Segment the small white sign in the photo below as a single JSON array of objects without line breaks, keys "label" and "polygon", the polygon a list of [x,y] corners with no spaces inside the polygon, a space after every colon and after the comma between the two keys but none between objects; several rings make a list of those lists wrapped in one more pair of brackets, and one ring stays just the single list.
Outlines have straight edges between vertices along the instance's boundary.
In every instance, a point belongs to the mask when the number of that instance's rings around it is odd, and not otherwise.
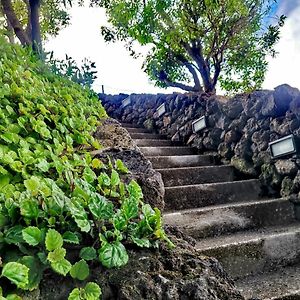
[{"label": "small white sign", "polygon": [[165,114],[166,112],[166,110],[165,103],[164,103],[158,107],[156,111],[157,111],[157,116],[159,117]]},{"label": "small white sign", "polygon": [[193,132],[196,133],[202,130],[207,127],[206,117],[204,116],[200,118],[194,121],[193,120],[192,126]]},{"label": "small white sign", "polygon": [[128,97],[122,101],[122,107],[124,108],[129,105],[131,104],[131,100],[130,96]]},{"label": "small white sign", "polygon": [[271,154],[273,158],[281,157],[287,155],[292,154],[297,152],[295,140],[293,135],[290,135],[270,143],[269,145],[270,147]]}]

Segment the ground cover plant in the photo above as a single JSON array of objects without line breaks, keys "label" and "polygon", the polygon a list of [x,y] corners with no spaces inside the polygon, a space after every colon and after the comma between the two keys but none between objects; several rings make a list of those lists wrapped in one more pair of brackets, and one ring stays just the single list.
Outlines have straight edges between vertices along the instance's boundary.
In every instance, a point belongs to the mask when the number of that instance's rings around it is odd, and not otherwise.
[{"label": "ground cover plant", "polygon": [[1,299],[21,299],[23,293],[36,289],[46,272],[54,272],[59,276],[69,276],[79,283],[70,294],[69,299],[101,299],[101,290],[98,285],[88,280],[91,264],[99,263],[108,268],[125,266],[129,258],[126,249],[127,244],[139,247],[157,247],[160,240],[165,240],[171,245],[162,228],[160,211],[142,202],[143,196],[141,188],[135,181],[125,184],[120,178],[120,174],[129,172],[121,160],[111,161],[107,164],[91,156],[90,151],[101,147],[100,143],[91,136],[107,115],[97,97],[88,89],[50,72],[47,67],[27,50],[16,45],[10,45],[0,37],[0,250],[1,266],[0,273]]}]

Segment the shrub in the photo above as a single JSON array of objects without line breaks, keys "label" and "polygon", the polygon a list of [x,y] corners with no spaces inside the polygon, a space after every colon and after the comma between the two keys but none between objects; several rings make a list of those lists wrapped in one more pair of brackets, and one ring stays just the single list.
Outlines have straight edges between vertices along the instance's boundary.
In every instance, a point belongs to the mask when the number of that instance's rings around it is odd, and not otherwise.
[{"label": "shrub", "polygon": [[[52,73],[24,48],[9,45],[0,37],[0,253],[2,265],[0,284],[7,299],[18,299],[20,290],[33,290],[37,288],[46,270],[51,270],[61,276],[69,275],[76,280],[87,280],[89,276],[89,265],[96,260],[108,268],[124,266],[128,260],[126,245],[131,244],[140,247],[157,247],[159,240],[165,240],[171,245],[162,228],[160,212],[143,203],[141,187],[134,181],[124,185],[118,174],[129,172],[120,160],[111,161],[106,165],[98,159],[91,156],[89,150],[101,147],[92,135],[106,114],[96,95],[75,83]],[[95,283],[87,283],[85,288],[75,288],[68,299],[100,299],[101,289]]]}]

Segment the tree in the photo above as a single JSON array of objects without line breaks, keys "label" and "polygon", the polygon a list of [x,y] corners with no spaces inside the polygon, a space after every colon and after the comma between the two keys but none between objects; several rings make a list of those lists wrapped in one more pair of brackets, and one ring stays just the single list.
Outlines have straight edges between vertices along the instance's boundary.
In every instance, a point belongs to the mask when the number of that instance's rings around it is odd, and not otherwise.
[{"label": "tree", "polygon": [[[214,92],[219,81],[223,89],[236,91],[253,89],[261,86],[267,67],[266,57],[270,54],[275,55],[274,47],[279,38],[280,27],[284,24],[285,16],[278,18],[276,24],[265,26],[266,18],[271,10],[271,6],[274,1],[268,0],[140,0],[134,1],[120,0],[94,0],[93,2],[105,8],[111,25],[110,27],[102,27],[102,34],[106,41],[124,40],[128,42],[128,48],[132,51],[133,40],[142,45],[152,46],[142,66],[149,76],[160,87],[174,87],[193,92]],[[188,84],[192,81],[193,85]]]},{"label": "tree", "polygon": [[17,37],[21,44],[25,46],[32,46],[33,50],[40,55],[42,55],[42,40],[48,36],[46,35],[57,35],[60,29],[67,25],[70,19],[69,15],[67,11],[67,6],[72,4],[72,0],[43,0],[45,1],[37,0],[0,0],[0,11],[5,20],[5,22],[2,29],[8,37],[10,42],[15,42],[15,37]]}]

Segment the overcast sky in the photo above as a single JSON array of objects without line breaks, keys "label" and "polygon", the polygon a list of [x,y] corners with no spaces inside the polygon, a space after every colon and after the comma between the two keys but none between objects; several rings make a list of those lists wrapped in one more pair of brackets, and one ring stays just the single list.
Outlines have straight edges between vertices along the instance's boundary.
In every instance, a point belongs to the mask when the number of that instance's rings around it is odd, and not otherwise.
[{"label": "overcast sky", "polygon": [[[86,57],[96,62],[98,70],[98,78],[95,84],[95,88],[100,91],[102,83],[105,88],[105,92],[115,94],[120,92],[129,93],[133,92],[142,93],[172,92],[175,89],[160,89],[155,87],[149,81],[145,73],[141,69],[143,59],[133,59],[128,53],[122,43],[106,44],[103,40],[100,34],[100,27],[107,24],[104,10],[99,8],[81,8],[75,7],[71,9],[72,20],[72,24],[60,32],[59,36],[48,41],[46,45],[46,50],[54,50],[56,57],[62,57],[66,54],[79,61]],[[276,48],[279,53],[276,58],[270,60],[269,68],[263,88],[272,89],[280,84],[287,83],[300,89],[299,69],[300,65],[300,0],[279,0],[277,15],[286,14],[288,17],[286,24],[282,31],[281,39]]]}]

